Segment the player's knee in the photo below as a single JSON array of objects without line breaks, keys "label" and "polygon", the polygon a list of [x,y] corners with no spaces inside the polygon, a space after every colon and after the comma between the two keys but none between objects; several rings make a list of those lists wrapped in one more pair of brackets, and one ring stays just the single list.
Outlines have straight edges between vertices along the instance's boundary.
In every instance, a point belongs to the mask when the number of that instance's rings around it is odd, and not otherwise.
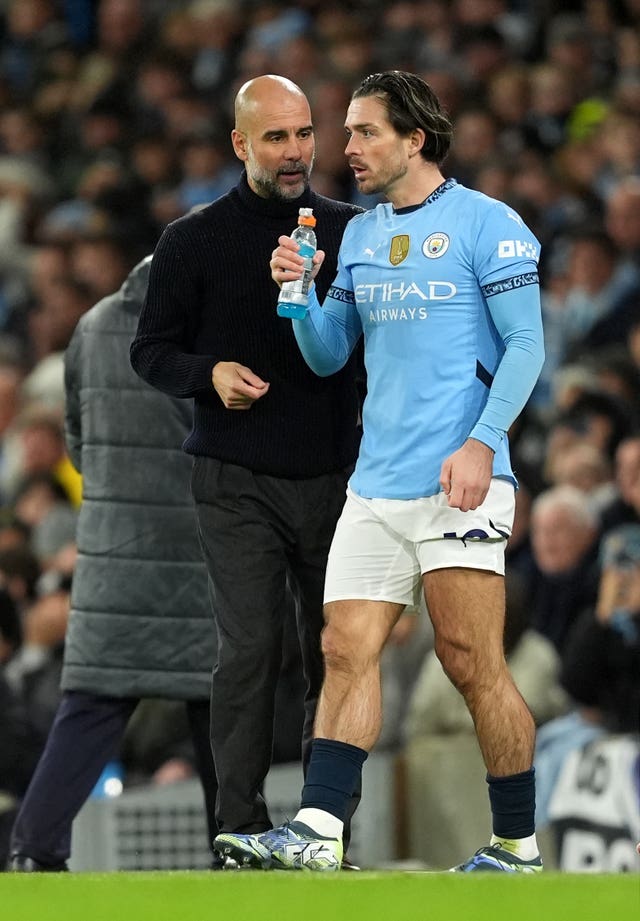
[{"label": "player's knee", "polygon": [[356,672],[360,669],[363,657],[362,652],[362,637],[358,643],[358,637],[354,636],[352,632],[342,626],[338,626],[330,622],[324,629],[322,635],[322,651],[326,669],[335,670],[345,673]]},{"label": "player's knee", "polygon": [[435,641],[435,651],[445,673],[454,686],[464,695],[473,688],[476,680],[477,673],[474,656],[470,647],[443,641]]}]

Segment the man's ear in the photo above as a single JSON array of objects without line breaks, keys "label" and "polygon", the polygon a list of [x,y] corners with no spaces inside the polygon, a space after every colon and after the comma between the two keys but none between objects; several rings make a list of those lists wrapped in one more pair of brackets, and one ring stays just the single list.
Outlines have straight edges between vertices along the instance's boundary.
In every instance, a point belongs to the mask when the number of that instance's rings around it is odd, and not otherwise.
[{"label": "man's ear", "polygon": [[409,137],[409,156],[414,156],[420,152],[424,146],[426,138],[426,135],[423,129],[415,128]]},{"label": "man's ear", "polygon": [[245,134],[234,128],[231,133],[231,139],[233,148],[236,155],[242,162],[246,161],[248,157],[247,146],[247,139]]}]

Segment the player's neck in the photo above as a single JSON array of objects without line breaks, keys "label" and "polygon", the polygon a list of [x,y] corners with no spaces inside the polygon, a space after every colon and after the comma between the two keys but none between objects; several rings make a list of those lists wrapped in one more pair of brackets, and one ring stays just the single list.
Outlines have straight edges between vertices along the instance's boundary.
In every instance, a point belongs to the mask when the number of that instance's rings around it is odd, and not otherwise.
[{"label": "player's neck", "polygon": [[387,195],[395,210],[422,204],[445,180],[438,167],[423,160],[420,164],[416,164],[414,169],[411,163],[410,168],[402,179]]}]

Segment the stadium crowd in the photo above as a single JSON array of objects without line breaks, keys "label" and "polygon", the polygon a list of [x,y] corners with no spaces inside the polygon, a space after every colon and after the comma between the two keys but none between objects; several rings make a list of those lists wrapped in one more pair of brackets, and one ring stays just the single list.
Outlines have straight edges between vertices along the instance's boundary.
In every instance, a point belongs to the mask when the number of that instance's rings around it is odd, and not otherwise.
[{"label": "stadium crowd", "polygon": [[[572,749],[605,736],[637,737],[640,696],[640,112],[640,3],[636,0],[575,0],[561,5],[529,0],[361,0],[347,4],[306,0],[0,0],[0,829],[27,787],[59,701],[58,685],[75,559],[75,528],[81,486],[64,444],[64,354],[79,318],[100,299],[116,291],[139,260],[152,252],[166,223],[224,194],[242,173],[229,142],[235,93],[246,80],[264,72],[282,74],[301,86],[311,100],[317,151],[311,186],[320,193],[369,208],[376,202],[359,195],[345,159],[344,116],[352,88],[368,73],[397,68],[417,72],[432,85],[454,121],[454,143],[443,172],[514,207],[542,243],[540,274],[547,360],[534,394],[509,436],[519,485],[515,529],[508,548],[508,659],[539,727],[539,819],[546,821],[560,767]],[[432,651],[427,620],[407,615],[397,626],[394,645],[385,653],[385,726],[380,744],[401,756],[406,776],[407,854],[435,864],[452,861],[468,846],[441,834],[438,851],[420,835],[424,815],[445,825],[457,808],[478,815],[475,791],[466,774],[474,743],[472,727],[446,683]],[[180,753],[189,771],[188,733],[147,750],[133,725],[128,740],[128,781],[156,776],[163,763]]]}]

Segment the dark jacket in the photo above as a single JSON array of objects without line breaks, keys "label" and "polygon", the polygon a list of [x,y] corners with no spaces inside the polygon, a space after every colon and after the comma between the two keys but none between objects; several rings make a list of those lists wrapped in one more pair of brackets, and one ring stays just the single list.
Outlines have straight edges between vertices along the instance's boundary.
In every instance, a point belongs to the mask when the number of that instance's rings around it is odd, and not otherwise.
[{"label": "dark jacket", "polygon": [[83,498],[77,528],[78,560],[73,579],[70,620],[67,634],[61,687],[110,696],[147,696],[183,699],[208,699],[214,652],[214,628],[209,604],[206,572],[200,552],[190,490],[191,459],[180,448],[192,422],[191,402],[166,396],[145,383],[130,369],[129,350],[147,285],[150,259],[146,259],[134,269],[119,292],[104,299],[81,318],[65,355],[66,435],[70,458],[83,476]]}]

